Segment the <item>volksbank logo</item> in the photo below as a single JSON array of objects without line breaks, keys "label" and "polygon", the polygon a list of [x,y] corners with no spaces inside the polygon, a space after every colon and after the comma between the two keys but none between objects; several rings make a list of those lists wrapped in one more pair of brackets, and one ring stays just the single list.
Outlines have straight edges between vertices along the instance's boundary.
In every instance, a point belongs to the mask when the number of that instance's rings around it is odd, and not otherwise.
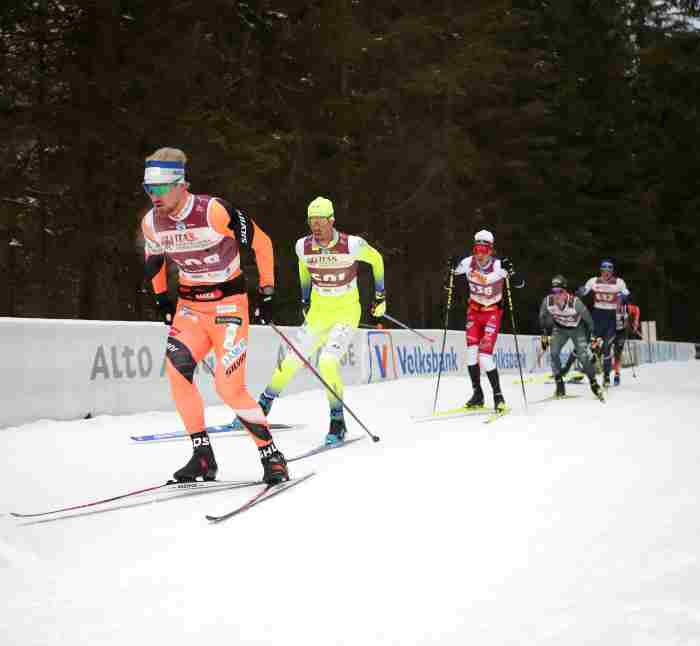
[{"label": "volksbank logo", "polygon": [[[497,369],[503,369],[518,368],[518,353],[508,350],[499,349],[493,354]],[[522,366],[526,367],[526,354],[522,351],[520,354],[520,361]]]},{"label": "volksbank logo", "polygon": [[433,374],[438,372],[442,363],[442,371],[447,372],[459,372],[458,357],[454,347],[450,346],[449,350],[443,354],[437,352],[433,349],[427,350],[417,346],[411,347],[397,346],[397,351],[400,367],[403,374],[412,375]]},{"label": "volksbank logo", "polygon": [[[426,349],[419,346],[395,346],[390,331],[369,331],[367,335],[370,364],[369,378],[368,382],[398,378],[400,374],[407,375],[423,375],[436,374],[439,370],[442,363],[442,370],[446,372],[459,372],[458,354],[452,346],[443,355],[432,348]],[[398,354],[398,362],[395,360]]]},{"label": "volksbank logo", "polygon": [[372,330],[367,333],[367,337],[369,356],[369,372],[368,383],[379,380],[396,379],[398,374],[392,337],[390,331],[376,330]]},{"label": "volksbank logo", "polygon": [[[380,345],[375,345],[373,348],[377,365],[379,368],[379,375],[381,379],[386,379],[389,372],[389,356],[390,350],[392,350],[391,355],[393,360],[393,350],[387,343]],[[392,362],[393,372],[392,378],[396,378],[395,360]]]}]

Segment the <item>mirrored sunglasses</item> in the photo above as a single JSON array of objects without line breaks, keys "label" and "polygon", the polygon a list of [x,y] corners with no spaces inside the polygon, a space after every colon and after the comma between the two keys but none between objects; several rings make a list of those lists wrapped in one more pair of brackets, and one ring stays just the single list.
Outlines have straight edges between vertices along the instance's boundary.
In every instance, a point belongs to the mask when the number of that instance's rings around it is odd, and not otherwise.
[{"label": "mirrored sunglasses", "polygon": [[143,184],[143,187],[147,195],[152,196],[163,196],[169,193],[177,184],[177,182],[172,183],[162,184]]},{"label": "mirrored sunglasses", "polygon": [[473,254],[481,254],[486,255],[492,253],[492,247],[487,244],[478,243],[473,246]]}]

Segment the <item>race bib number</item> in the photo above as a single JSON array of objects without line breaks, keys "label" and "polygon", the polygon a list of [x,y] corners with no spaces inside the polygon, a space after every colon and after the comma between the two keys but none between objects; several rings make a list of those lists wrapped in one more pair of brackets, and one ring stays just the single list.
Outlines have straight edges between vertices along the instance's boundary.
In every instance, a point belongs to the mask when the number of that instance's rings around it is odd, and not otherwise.
[{"label": "race bib number", "polygon": [[608,293],[602,293],[600,292],[597,294],[598,300],[605,302],[609,302],[610,303],[615,301],[617,297],[617,295],[616,294]]},{"label": "race bib number", "polygon": [[494,291],[493,286],[489,285],[479,285],[471,282],[470,287],[472,293],[483,296],[489,297],[493,295]]},{"label": "race bib number", "polygon": [[346,272],[337,272],[339,273],[326,272],[322,274],[318,273],[311,273],[311,278],[316,282],[341,283],[345,280]]}]

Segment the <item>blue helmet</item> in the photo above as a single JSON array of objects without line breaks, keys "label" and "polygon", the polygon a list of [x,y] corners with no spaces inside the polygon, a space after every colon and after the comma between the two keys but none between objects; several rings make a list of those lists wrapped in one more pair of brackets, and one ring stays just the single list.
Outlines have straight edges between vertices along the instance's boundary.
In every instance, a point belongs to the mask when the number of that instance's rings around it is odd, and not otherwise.
[{"label": "blue helmet", "polygon": [[608,271],[612,273],[614,270],[614,265],[612,261],[608,259],[605,259],[601,261],[600,267],[601,271]]}]

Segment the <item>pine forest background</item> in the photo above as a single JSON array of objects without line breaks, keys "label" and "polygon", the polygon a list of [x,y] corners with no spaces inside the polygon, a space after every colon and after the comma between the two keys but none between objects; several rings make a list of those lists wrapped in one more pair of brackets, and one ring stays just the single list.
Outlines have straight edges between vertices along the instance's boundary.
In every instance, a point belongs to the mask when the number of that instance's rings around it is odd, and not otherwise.
[{"label": "pine forest background", "polygon": [[[553,274],[563,272],[575,287],[596,273],[601,258],[612,257],[646,319],[656,320],[661,338],[700,341],[700,265],[697,242],[700,231],[700,29],[695,21],[700,0],[224,0],[4,1],[0,9],[0,258],[4,287],[0,292],[0,315],[91,319],[156,320],[152,300],[143,283],[142,245],[138,224],[149,203],[141,188],[144,157],[163,145],[183,148],[189,156],[188,175],[193,191],[222,196],[248,212],[274,240],[281,323],[298,324],[298,279],[293,243],[306,232],[305,207],[316,194],[334,199],[338,229],[363,236],[385,255],[389,313],[417,327],[442,327],[445,261],[452,254],[468,255],[474,231],[485,227],[496,233],[498,253],[511,257],[527,277],[529,287],[514,294],[520,331],[536,333],[537,308]],[[463,293],[450,327],[464,325]],[[360,284],[367,304],[371,283],[365,270]]]}]

